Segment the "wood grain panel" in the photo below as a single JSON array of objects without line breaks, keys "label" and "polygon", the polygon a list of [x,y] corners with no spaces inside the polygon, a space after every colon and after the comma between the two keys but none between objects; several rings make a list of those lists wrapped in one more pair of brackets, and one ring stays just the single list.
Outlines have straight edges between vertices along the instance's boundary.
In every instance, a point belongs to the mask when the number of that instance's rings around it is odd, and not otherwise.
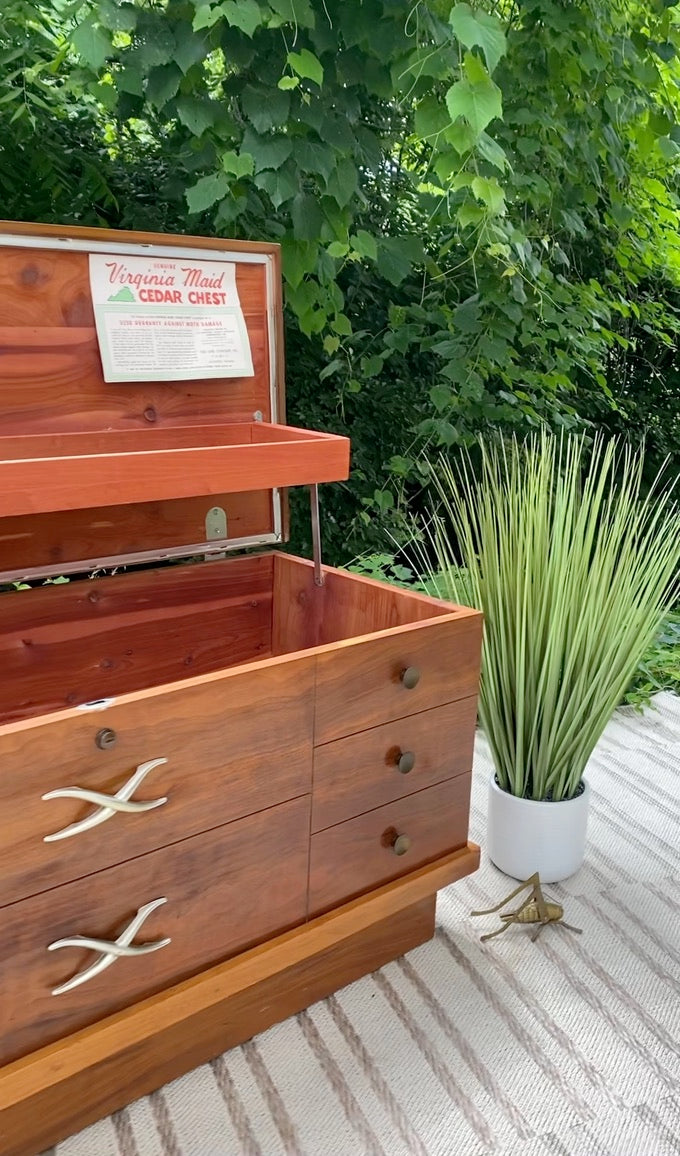
[{"label": "wood grain panel", "polygon": [[[144,246],[147,251],[149,246],[175,247],[180,253],[184,249],[201,249],[250,255],[257,252],[267,258],[272,267],[272,303],[276,336],[276,388],[279,420],[284,421],[285,411],[281,267],[280,246],[274,243],[185,235],[170,235],[144,231],[110,230],[78,226],[51,225],[0,221],[0,233],[11,236],[47,239],[45,248],[28,250],[9,244],[5,251],[15,250],[18,255],[47,254],[71,252],[63,245],[64,240],[76,240],[81,243],[89,241],[104,245],[109,242]],[[260,277],[264,277],[263,266],[254,267],[244,263],[237,268],[237,283],[242,306],[249,305],[248,278],[253,276],[253,269],[258,268]],[[265,286],[261,286],[257,293],[258,307],[256,312],[262,315],[261,301]],[[77,308],[69,317],[69,327],[74,327],[78,312]],[[41,312],[36,321],[36,325],[45,325],[46,318]],[[28,281],[36,280],[34,272],[28,272]],[[266,418],[269,412],[268,406],[260,406]],[[89,295],[89,287],[84,278],[82,283]],[[12,313],[9,324],[14,325],[16,318]],[[10,285],[9,296],[11,300],[12,290]],[[26,264],[31,268],[30,259]]]},{"label": "wood grain panel", "polygon": [[[91,323],[81,327],[72,326],[68,327],[51,326],[44,323],[32,326],[12,324],[8,325],[0,324],[0,352],[4,355],[19,351],[36,353],[42,351],[52,352],[64,346],[69,347],[90,345],[95,339],[94,318]],[[0,278],[3,271],[0,266]]]},{"label": "wood grain panel", "polygon": [[433,892],[478,869],[479,847],[472,845],[350,904],[149,999],[8,1066],[0,1074],[0,1135],[3,1141],[3,1156],[31,1156],[216,1056],[425,941],[433,933]]},{"label": "wood grain panel", "polygon": [[[0,358],[0,397],[3,405],[1,429],[5,433],[18,435],[31,429],[37,433],[139,428],[200,418],[204,421],[249,420],[258,409],[268,420],[271,412],[268,373],[263,355],[264,325],[262,319],[245,318],[254,337],[259,339],[260,352],[254,343],[252,349],[255,376],[246,378],[213,379],[188,382],[175,381],[107,383],[103,381],[98,346],[93,333],[89,341],[71,345],[58,345],[51,352],[40,345],[14,349],[5,347]],[[99,389],[93,388],[99,377]]]},{"label": "wood grain panel", "polygon": [[313,563],[288,555],[282,554],[276,557],[275,573],[274,653],[283,653],[307,647],[331,644],[343,640],[439,617],[450,613],[453,607],[443,602],[337,569],[324,566],[324,586],[315,585]]},{"label": "wood grain panel", "polygon": [[208,511],[215,505],[225,510],[228,536],[235,539],[274,532],[271,495],[269,491],[252,491],[241,495],[221,494],[193,498],[53,512],[0,519],[0,573],[22,574],[34,567],[46,567],[56,574],[61,564],[82,563],[81,569],[93,569],[102,559],[146,552],[160,553],[185,545],[193,545],[205,541],[205,524]]},{"label": "wood grain panel", "polygon": [[[312,811],[312,831],[318,831],[447,779],[470,772],[472,765],[477,703],[476,696],[388,723],[316,748],[314,754],[314,785]],[[405,774],[398,769],[399,758],[406,751],[416,759],[413,768]]]},{"label": "wood grain panel", "polygon": [[[271,420],[266,275],[264,264],[236,264],[237,287],[248,330],[255,372],[253,377],[214,379],[191,382],[145,383],[105,383],[102,375],[89,283],[88,252],[63,249],[26,249],[3,246],[0,253],[0,404],[2,427],[15,432],[44,429],[119,429],[136,422],[143,428],[150,419],[160,421],[200,415],[209,420],[251,418],[255,409]],[[180,239],[157,235],[155,242],[174,247]],[[212,248],[229,248],[228,243],[214,240]],[[55,335],[54,330],[74,331],[66,336]],[[110,240],[125,239],[109,232]],[[90,236],[99,241],[96,230]]]},{"label": "wood grain panel", "polygon": [[[94,328],[95,319],[90,290],[87,252],[65,249],[39,249],[4,246],[0,272],[0,341],[4,332],[21,328],[42,327]],[[243,314],[263,312],[266,290],[263,264],[238,263],[236,270],[239,297]],[[159,243],[172,248],[177,240],[170,236],[158,236]],[[212,248],[225,247],[224,242],[216,241]],[[141,248],[138,255],[146,256]],[[116,234],[112,240],[121,239]]]},{"label": "wood grain panel", "polygon": [[271,652],[272,557],[265,555],[120,575],[0,595],[0,721],[25,718],[112,696],[267,657]]},{"label": "wood grain panel", "polygon": [[[315,728],[315,744],[321,744],[396,719],[477,694],[481,651],[481,614],[462,612],[447,617],[399,628],[374,639],[348,640],[320,652],[317,661],[317,702]],[[416,688],[407,689],[401,679],[402,671],[413,666],[421,673]]]},{"label": "wood grain panel", "polygon": [[103,379],[98,345],[94,330],[80,330],[78,341],[56,343],[53,349],[48,348],[46,336],[20,342],[12,330],[13,345],[8,345],[8,337],[0,347],[0,394],[3,432],[18,434],[28,431],[43,432],[124,429],[200,418],[204,421],[249,420],[258,409],[268,421],[271,415],[268,351],[265,317],[259,314],[245,316],[251,343],[254,373],[251,377],[179,381],[106,383]]},{"label": "wood grain panel", "polygon": [[[314,916],[426,864],[465,845],[467,841],[468,831],[471,773],[467,773],[312,835],[310,860],[309,915]],[[410,848],[405,854],[397,855],[392,845],[398,835],[410,838]]]},{"label": "wood grain panel", "polygon": [[[302,922],[305,917],[308,850],[309,799],[301,798],[116,867],[5,908],[3,929],[10,949],[0,955],[0,1061],[5,1062],[56,1040],[268,937]],[[170,936],[172,943],[149,956],[118,959],[104,974],[64,994],[53,996],[51,990],[93,962],[93,952],[71,947],[48,953],[49,942],[80,934],[113,941],[142,905],[164,896],[168,902],[150,916],[134,943],[144,943]]]},{"label": "wood grain panel", "polygon": [[4,246],[0,266],[0,326],[6,328],[47,326],[54,327],[94,328],[94,316],[89,285],[87,253],[62,250],[36,250]]},{"label": "wood grain panel", "polygon": [[[28,726],[11,725],[0,730],[0,907],[311,791],[314,658],[309,657],[177,687],[154,697],[111,704],[105,711],[72,713]],[[113,796],[128,780],[139,764],[163,757],[168,763],[153,770],[134,794],[135,801],[167,798],[166,804],[143,814],[118,813],[93,829],[56,842],[44,843],[44,837],[92,814],[97,807],[72,799],[42,799],[43,794],[71,785]],[[115,732],[115,747],[101,750],[95,742],[102,727]]]},{"label": "wood grain panel", "polygon": [[0,436],[0,461],[43,458],[61,458],[82,455],[90,456],[112,454],[139,453],[165,450],[252,443],[255,422],[226,424],[166,426],[122,431],[35,434],[20,436]]}]

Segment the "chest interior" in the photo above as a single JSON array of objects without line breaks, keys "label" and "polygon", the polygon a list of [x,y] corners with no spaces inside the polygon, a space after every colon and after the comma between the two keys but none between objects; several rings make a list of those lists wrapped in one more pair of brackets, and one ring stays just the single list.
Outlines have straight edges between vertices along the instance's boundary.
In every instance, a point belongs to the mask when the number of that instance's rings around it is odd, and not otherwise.
[{"label": "chest interior", "polygon": [[[350,467],[347,439],[286,426],[279,255],[277,246],[39,226],[0,225],[0,596],[0,725],[231,667],[266,660],[436,617],[451,608],[373,583],[273,552],[287,537],[287,487],[346,479]],[[230,262],[247,334],[253,372],[238,376],[106,382],[96,326],[89,262],[92,253],[108,256],[118,269],[141,255],[162,265],[200,262],[208,269]]]}]

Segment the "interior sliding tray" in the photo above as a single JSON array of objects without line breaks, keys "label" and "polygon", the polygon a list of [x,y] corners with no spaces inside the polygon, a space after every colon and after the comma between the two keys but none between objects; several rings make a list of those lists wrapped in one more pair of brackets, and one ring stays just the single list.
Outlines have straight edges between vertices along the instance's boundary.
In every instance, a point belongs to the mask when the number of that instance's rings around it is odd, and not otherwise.
[{"label": "interior sliding tray", "polygon": [[9,516],[130,503],[294,486],[347,479],[349,471],[349,439],[265,422],[233,423],[130,431],[71,433],[0,437],[0,514]]}]

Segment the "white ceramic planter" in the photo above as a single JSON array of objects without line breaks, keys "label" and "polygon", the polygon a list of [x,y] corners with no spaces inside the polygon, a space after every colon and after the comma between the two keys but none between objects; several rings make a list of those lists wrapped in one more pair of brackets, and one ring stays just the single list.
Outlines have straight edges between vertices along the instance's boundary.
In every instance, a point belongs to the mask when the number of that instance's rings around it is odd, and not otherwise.
[{"label": "white ceramic planter", "polygon": [[490,783],[488,808],[487,849],[490,859],[504,873],[518,880],[525,880],[538,870],[542,883],[558,882],[574,874],[582,864],[585,852],[590,790],[588,785],[584,780],[584,791],[574,799],[557,802],[536,801],[517,797],[502,791],[492,777]]}]

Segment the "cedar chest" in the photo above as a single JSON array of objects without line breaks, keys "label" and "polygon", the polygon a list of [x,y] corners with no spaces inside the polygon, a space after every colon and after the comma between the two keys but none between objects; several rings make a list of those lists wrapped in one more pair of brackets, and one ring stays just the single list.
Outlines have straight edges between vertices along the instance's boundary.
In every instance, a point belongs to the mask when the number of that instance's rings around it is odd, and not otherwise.
[{"label": "cedar chest", "polygon": [[[466,840],[481,642],[480,614],[327,567],[321,563],[317,485],[349,476],[348,440],[285,425],[280,264],[277,245],[8,223],[0,227],[0,820],[0,888],[4,949],[0,957],[0,1151],[6,1156],[34,1156],[40,1150],[394,958],[432,936],[436,890],[476,869],[480,851]],[[105,382],[88,273],[89,254],[232,263],[254,370],[245,376]],[[310,486],[315,559],[306,561],[275,549],[287,536],[287,487]]]}]

